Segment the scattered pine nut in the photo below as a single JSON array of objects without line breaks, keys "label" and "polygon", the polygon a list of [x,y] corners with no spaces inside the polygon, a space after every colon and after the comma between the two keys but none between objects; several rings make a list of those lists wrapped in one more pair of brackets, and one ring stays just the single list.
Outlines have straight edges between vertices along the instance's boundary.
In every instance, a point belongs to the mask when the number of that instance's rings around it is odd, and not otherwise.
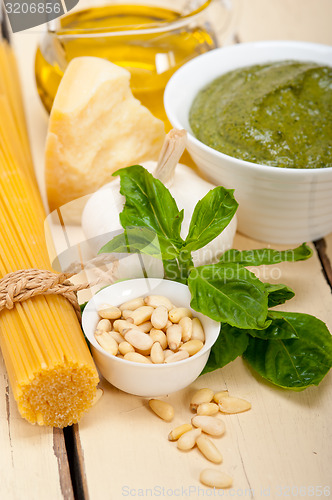
[{"label": "scattered pine nut", "polygon": [[103,389],[102,389],[98,387],[97,387],[95,395],[92,402],[92,406],[95,406],[100,399],[104,393]]},{"label": "scattered pine nut", "polygon": [[193,429],[192,425],[190,424],[183,424],[175,428],[169,433],[168,438],[169,441],[175,441],[179,439],[183,434]]},{"label": "scattered pine nut", "polygon": [[243,399],[238,398],[229,396],[223,398],[221,398],[219,404],[219,410],[223,413],[230,414],[234,414],[243,412],[247,411],[251,409],[251,403]]},{"label": "scattered pine nut", "polygon": [[222,456],[221,454],[214,444],[208,437],[201,435],[196,439],[196,443],[198,448],[203,455],[210,461],[214,463],[218,464],[222,462]]},{"label": "scattered pine nut", "polygon": [[158,399],[150,399],[149,401],[149,405],[152,410],[157,416],[166,421],[169,422],[174,418],[174,410],[173,406],[166,402]]},{"label": "scattered pine nut", "polygon": [[209,416],[216,415],[219,411],[219,406],[215,403],[209,402],[211,403],[203,403],[197,406],[197,415],[205,416]]},{"label": "scattered pine nut", "polygon": [[200,482],[206,486],[213,488],[222,489],[229,488],[232,486],[233,482],[232,478],[224,472],[217,469],[204,469],[200,475]]},{"label": "scattered pine nut", "polygon": [[203,432],[212,436],[217,437],[222,436],[225,432],[225,423],[221,420],[212,416],[202,415],[195,415],[191,420],[193,426],[201,428]]},{"label": "scattered pine nut", "polygon": [[214,393],[211,389],[207,388],[203,388],[199,390],[192,396],[192,398],[190,404],[190,408],[192,411],[196,411],[198,406],[203,403],[209,403],[213,400]]},{"label": "scattered pine nut", "polygon": [[188,431],[181,435],[179,439],[177,441],[177,448],[183,451],[187,451],[191,449],[195,446],[197,438],[201,435],[201,431],[202,432],[200,428],[196,428]]},{"label": "scattered pine nut", "polygon": [[219,404],[220,400],[224,398],[229,396],[228,390],[223,390],[225,391],[220,391],[214,394],[213,399],[215,403]]}]

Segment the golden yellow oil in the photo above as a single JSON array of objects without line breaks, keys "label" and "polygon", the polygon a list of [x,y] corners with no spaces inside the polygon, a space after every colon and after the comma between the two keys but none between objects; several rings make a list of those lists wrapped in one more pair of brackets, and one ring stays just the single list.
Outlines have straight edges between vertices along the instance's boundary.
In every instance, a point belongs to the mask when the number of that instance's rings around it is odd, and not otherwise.
[{"label": "golden yellow oil", "polygon": [[[45,108],[50,111],[59,84],[66,64],[75,57],[84,55],[104,58],[131,71],[131,87],[135,97],[151,110],[153,114],[165,122],[167,131],[170,127],[163,106],[163,95],[166,84],[173,73],[188,60],[215,47],[214,36],[207,29],[193,25],[183,26],[175,30],[152,32],[155,27],[162,27],[166,23],[181,18],[178,12],[162,8],[139,5],[109,5],[105,7],[96,7],[76,12],[63,17],[60,28],[55,34],[48,33],[36,52],[35,72],[38,91]],[[139,33],[137,27],[151,29],[151,32]]]}]

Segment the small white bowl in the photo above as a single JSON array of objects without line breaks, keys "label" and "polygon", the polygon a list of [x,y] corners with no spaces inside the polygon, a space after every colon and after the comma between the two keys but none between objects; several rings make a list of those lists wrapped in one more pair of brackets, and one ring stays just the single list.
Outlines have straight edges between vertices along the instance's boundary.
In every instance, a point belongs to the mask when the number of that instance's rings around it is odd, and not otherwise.
[{"label": "small white bowl", "polygon": [[280,60],[312,61],[326,65],[332,65],[332,47],[313,43],[276,41],[240,44],[211,51],[192,60],[180,68],[172,77],[167,85],[164,96],[164,102],[167,115],[173,127],[188,130],[188,140],[187,149],[195,162],[207,178],[216,184],[235,189],[235,197],[239,203],[238,216],[238,231],[255,239],[274,243],[294,244],[318,239],[325,236],[332,231],[332,168],[304,169],[272,167],[240,160],[217,151],[204,144],[194,137],[189,124],[188,115],[193,101],[199,90],[219,76],[240,67]]},{"label": "small white bowl", "polygon": [[94,332],[99,319],[97,309],[101,304],[108,303],[114,305],[119,305],[124,302],[138,297],[150,295],[163,295],[169,298],[177,307],[190,307],[190,293],[187,286],[173,281],[155,278],[146,279],[142,278],[115,283],[101,290],[87,303],[82,316],[82,327],[91,347],[93,357],[98,368],[103,376],[114,386],[128,393],[146,397],[161,396],[175,392],[191,384],[199,375],[205,366],[212,346],[217,339],[221,324],[193,310],[193,316],[198,317],[202,323],[206,336],[206,340],[202,349],[195,355],[184,360],[168,364],[143,364],[122,359],[112,355],[103,350],[95,339]]}]

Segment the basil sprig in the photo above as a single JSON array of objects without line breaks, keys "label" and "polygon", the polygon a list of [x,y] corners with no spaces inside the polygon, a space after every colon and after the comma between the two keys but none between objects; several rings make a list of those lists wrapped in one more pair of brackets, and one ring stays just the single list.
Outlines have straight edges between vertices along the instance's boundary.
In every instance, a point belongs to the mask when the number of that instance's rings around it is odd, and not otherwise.
[{"label": "basil sprig", "polygon": [[183,216],[169,190],[141,166],[137,165],[114,172],[120,176],[121,186],[120,192],[127,198],[119,219],[125,231],[114,238],[101,249],[99,253],[110,252],[143,253],[163,260],[166,278],[187,284],[191,293],[191,308],[221,323],[220,334],[212,349],[203,373],[218,369],[242,355],[252,368],[267,380],[280,387],[296,390],[301,390],[311,385],[318,385],[332,366],[332,338],[325,324],[311,315],[276,311],[269,309],[284,303],[295,295],[292,289],[283,284],[262,283],[247,267],[305,260],[312,256],[312,250],[304,243],[297,248],[283,251],[268,248],[242,251],[232,249],[225,252],[216,264],[194,267],[191,252],[204,247],[221,233],[233,218],[238,206],[232,191],[219,186],[211,190],[197,203],[192,216],[187,236],[184,240],[180,235]]}]

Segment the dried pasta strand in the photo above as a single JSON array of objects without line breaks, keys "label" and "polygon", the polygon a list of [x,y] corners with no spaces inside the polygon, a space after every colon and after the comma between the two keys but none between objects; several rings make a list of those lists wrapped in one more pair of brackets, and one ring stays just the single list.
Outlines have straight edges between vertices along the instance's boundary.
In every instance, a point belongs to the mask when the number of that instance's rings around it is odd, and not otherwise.
[{"label": "dried pasta strand", "polygon": [[[98,375],[75,313],[74,309],[64,297],[56,295],[34,297],[16,305],[12,310],[5,309],[0,312],[0,344],[11,386],[20,414],[30,422],[50,426],[63,427],[78,422],[84,413],[92,406],[98,381]],[[0,278],[10,272],[26,268],[51,269],[45,240],[44,227],[45,214],[34,174],[26,127],[17,69],[14,54],[6,41],[0,41],[0,227]]]}]

